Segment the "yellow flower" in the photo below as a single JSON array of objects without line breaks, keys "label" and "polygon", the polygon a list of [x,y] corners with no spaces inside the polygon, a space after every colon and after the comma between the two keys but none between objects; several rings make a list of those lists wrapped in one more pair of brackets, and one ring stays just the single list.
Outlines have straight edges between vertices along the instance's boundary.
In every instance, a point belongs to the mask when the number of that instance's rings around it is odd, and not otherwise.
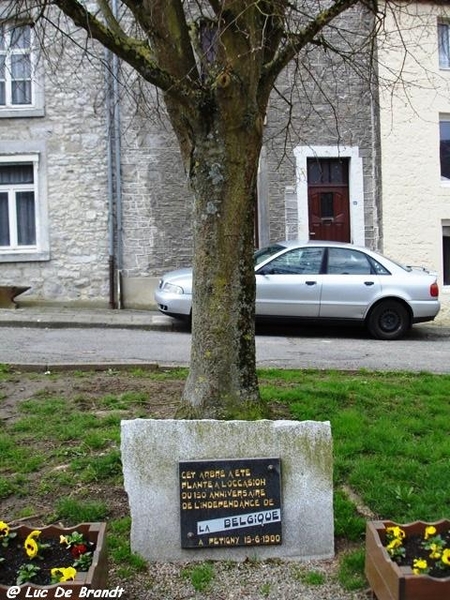
[{"label": "yellow flower", "polygon": [[428,567],[427,562],[426,560],[422,559],[414,559],[413,564],[413,569],[412,569],[414,574],[420,574],[426,571]]},{"label": "yellow flower", "polygon": [[62,582],[74,580],[77,572],[74,567],[68,567],[66,568],[63,567],[59,568],[51,568],[51,574],[53,578],[58,578],[58,582]]},{"label": "yellow flower", "polygon": [[0,522],[0,537],[6,537],[9,535],[9,531],[10,531],[9,527],[5,522],[1,521]]},{"label": "yellow flower", "polygon": [[442,549],[438,544],[434,543],[432,543],[429,548],[431,551],[429,556],[433,559],[437,559],[440,558],[442,550]]},{"label": "yellow flower", "polygon": [[35,539],[41,534],[41,530],[33,530],[27,537],[25,541],[24,545],[27,555],[31,558],[36,557],[39,551],[39,546]]},{"label": "yellow flower", "polygon": [[40,530],[34,530],[26,537],[34,539],[40,536],[41,532]]},{"label": "yellow flower", "polygon": [[402,545],[402,543],[401,539],[397,538],[393,538],[386,547],[388,551],[393,549],[397,548]]},{"label": "yellow flower", "polygon": [[388,535],[398,539],[403,539],[405,536],[405,532],[398,526],[396,526],[386,527],[386,531]]},{"label": "yellow flower", "polygon": [[26,552],[29,558],[34,558],[37,556],[39,548],[37,543],[34,538],[28,537],[27,537],[24,545]]},{"label": "yellow flower", "polygon": [[425,529],[424,539],[426,540],[430,537],[436,534],[437,531],[435,527],[433,526],[427,526]]},{"label": "yellow flower", "polygon": [[60,535],[60,544],[64,544],[69,545],[69,542],[66,536],[62,535]]},{"label": "yellow flower", "polygon": [[445,549],[442,554],[442,555],[441,559],[443,563],[449,566],[450,566],[450,549]]}]

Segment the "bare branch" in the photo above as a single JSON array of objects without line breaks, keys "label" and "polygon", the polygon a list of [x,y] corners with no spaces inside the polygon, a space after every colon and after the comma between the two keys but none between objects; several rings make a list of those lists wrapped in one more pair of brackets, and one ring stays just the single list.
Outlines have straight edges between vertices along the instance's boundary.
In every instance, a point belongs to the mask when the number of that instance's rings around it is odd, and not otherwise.
[{"label": "bare branch", "polygon": [[133,67],[143,78],[166,92],[170,91],[172,95],[177,96],[180,101],[196,92],[192,86],[188,86],[185,79],[179,81],[167,70],[161,67],[162,61],[158,61],[148,43],[127,35],[119,26],[120,33],[118,34],[107,26],[89,11],[77,0],[53,0],[53,3],[77,25],[86,31],[88,36],[95,39]]},{"label": "bare branch", "polygon": [[335,0],[332,6],[324,10],[311,19],[307,26],[297,33],[287,34],[286,44],[276,56],[272,62],[264,66],[264,76],[270,86],[286,65],[309,43],[321,43],[316,38],[321,31],[342,13],[358,3],[359,0]]},{"label": "bare branch", "polygon": [[117,36],[122,36],[123,32],[118,22],[117,21],[115,16],[109,5],[108,0],[97,0],[101,11],[105,19],[107,25]]}]

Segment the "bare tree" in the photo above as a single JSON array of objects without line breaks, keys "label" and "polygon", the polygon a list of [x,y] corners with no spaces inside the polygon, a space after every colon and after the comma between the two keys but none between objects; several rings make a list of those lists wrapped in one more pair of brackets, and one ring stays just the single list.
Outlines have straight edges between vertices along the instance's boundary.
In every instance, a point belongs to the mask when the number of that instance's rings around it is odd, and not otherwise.
[{"label": "bare tree", "polygon": [[190,373],[184,390],[182,415],[190,417],[220,417],[235,413],[237,408],[260,403],[256,370],[254,316],[255,281],[253,257],[257,170],[269,97],[281,72],[294,61],[298,71],[302,71],[302,57],[310,48],[319,48],[328,53],[340,48],[350,61],[355,53],[351,32],[346,31],[344,13],[364,4],[366,18],[376,14],[376,3],[369,0],[18,0],[10,5],[16,14],[31,10],[34,17],[51,20],[56,6],[76,26],[131,66],[139,76],[162,91],[170,121],[178,140],[184,165],[194,196],[194,272],[192,349]]}]

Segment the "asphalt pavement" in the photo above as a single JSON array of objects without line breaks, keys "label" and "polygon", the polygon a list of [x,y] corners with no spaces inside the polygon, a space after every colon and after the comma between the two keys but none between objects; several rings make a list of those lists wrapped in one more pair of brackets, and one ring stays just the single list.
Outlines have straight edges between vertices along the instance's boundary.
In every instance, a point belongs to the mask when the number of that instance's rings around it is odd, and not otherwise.
[{"label": "asphalt pavement", "polygon": [[[0,309],[0,362],[23,367],[40,365],[51,366],[50,370],[71,365],[88,365],[103,368],[113,365],[144,365],[185,366],[189,364],[190,350],[190,337],[187,325],[151,310],[119,310],[92,308],[49,306],[25,306],[15,309]],[[436,322],[416,325],[404,339],[393,342],[371,339],[363,328],[349,328],[266,326],[259,328],[256,339],[257,365],[262,368],[318,368],[420,371],[450,373],[450,324],[439,317]],[[75,328],[80,332],[74,335]]]}]

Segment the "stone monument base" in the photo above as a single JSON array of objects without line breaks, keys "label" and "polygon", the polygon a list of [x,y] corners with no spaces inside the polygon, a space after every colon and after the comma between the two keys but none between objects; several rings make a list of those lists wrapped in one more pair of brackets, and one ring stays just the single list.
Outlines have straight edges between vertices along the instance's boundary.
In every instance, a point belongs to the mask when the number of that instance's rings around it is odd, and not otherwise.
[{"label": "stone monument base", "polygon": [[[329,422],[268,421],[164,420],[138,419],[121,421],[121,445],[125,487],[128,494],[132,520],[131,549],[149,561],[201,561],[209,559],[241,561],[247,557],[256,559],[277,558],[308,559],[329,558],[334,555],[333,502],[333,462],[331,428]],[[181,505],[196,514],[196,509],[203,506],[219,506],[214,498],[225,497],[213,492],[215,488],[237,490],[228,492],[233,503],[220,506],[237,506],[236,499],[242,504],[247,525],[254,518],[278,519],[282,534],[281,543],[273,544],[277,536],[243,535],[241,519],[233,518],[233,511],[225,521],[226,527],[236,528],[232,533],[221,531],[216,519],[202,520],[198,530],[212,531],[209,536],[203,536],[202,548],[182,549],[180,518]],[[234,470],[229,473],[243,476],[232,481],[224,470],[214,471],[214,461],[241,460],[257,458],[279,458],[281,474],[281,513],[271,512],[270,494],[260,486],[262,480],[251,479],[249,469]],[[203,461],[204,471],[180,471],[180,464],[188,461]]]}]

